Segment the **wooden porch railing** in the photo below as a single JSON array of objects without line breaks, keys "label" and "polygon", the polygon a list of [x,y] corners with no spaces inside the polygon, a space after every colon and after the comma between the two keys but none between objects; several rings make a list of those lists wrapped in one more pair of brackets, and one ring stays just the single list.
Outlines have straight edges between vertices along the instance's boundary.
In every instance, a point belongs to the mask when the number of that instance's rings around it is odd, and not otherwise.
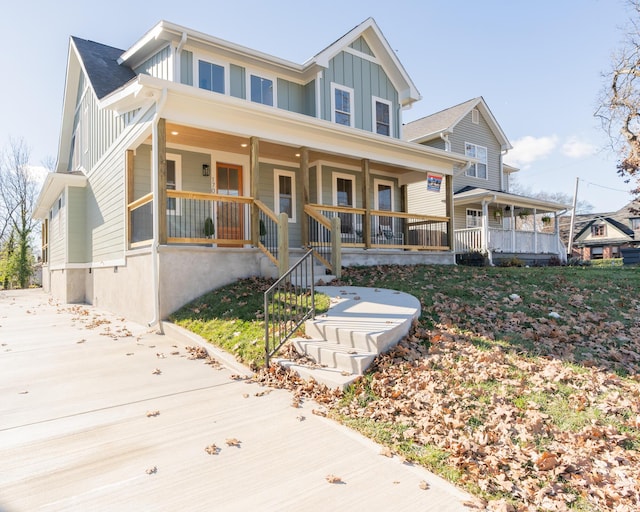
[{"label": "wooden porch railing", "polygon": [[[337,218],[341,221],[339,229],[341,246],[348,247],[425,250],[450,250],[448,231],[448,217],[431,216],[402,212],[371,210],[368,215],[365,209],[312,204],[305,206],[305,213],[312,219],[323,226],[325,230],[329,230],[329,224],[332,218]],[[309,242],[311,246],[325,244],[331,239],[323,232],[324,238],[318,236],[319,229],[312,230],[310,225],[310,238]],[[364,236],[366,232],[370,233],[369,239]],[[312,232],[316,234],[315,238],[311,236]]]},{"label": "wooden porch railing", "polygon": [[[281,275],[288,267],[288,220],[286,214],[281,214],[280,218],[263,203],[250,197],[171,190],[167,190],[167,244],[217,245],[224,247],[239,247],[254,243],[251,236],[251,208],[255,206],[259,213],[259,239],[256,244],[279,269]],[[127,223],[130,247],[134,248],[150,244],[153,238],[153,193],[148,193],[127,205]]]}]

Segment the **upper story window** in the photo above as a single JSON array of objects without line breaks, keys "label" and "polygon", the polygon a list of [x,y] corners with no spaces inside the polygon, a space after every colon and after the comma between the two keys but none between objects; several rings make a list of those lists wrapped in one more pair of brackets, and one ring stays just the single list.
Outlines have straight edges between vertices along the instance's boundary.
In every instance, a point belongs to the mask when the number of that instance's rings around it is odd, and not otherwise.
[{"label": "upper story window", "polygon": [[602,237],[606,235],[606,227],[603,223],[599,225],[592,225],[591,228],[591,232],[592,236],[597,237]]},{"label": "upper story window", "polygon": [[482,210],[468,209],[466,211],[466,227],[469,228],[479,227],[482,226]]},{"label": "upper story window", "polygon": [[225,92],[225,72],[224,67],[216,64],[201,60],[199,60],[198,68],[199,78],[199,88],[224,94]]},{"label": "upper story window", "polygon": [[290,222],[295,222],[296,218],[295,199],[296,201],[295,188],[295,173],[291,171],[279,170],[274,170],[275,188],[275,214],[287,213]]},{"label": "upper story window", "polygon": [[335,123],[353,127],[354,125],[353,107],[354,103],[354,91],[350,88],[332,83],[331,85],[332,93],[332,121]]},{"label": "upper story window", "polygon": [[274,81],[271,79],[262,77],[257,75],[251,74],[250,77],[250,97],[252,102],[260,103],[265,105],[274,106]]},{"label": "upper story window", "polygon": [[479,124],[479,113],[478,109],[473,109],[471,113],[472,117],[472,123],[475,124]]},{"label": "upper story window", "polygon": [[390,136],[391,134],[391,102],[378,98],[373,97],[373,114],[374,118],[373,121],[375,133]]},{"label": "upper story window", "polygon": [[487,179],[487,163],[488,159],[487,148],[485,147],[469,143],[465,143],[465,155],[477,159],[478,163],[471,164],[465,175],[478,178]]},{"label": "upper story window", "polygon": [[636,230],[640,230],[640,218],[632,218],[630,219],[631,229]]}]

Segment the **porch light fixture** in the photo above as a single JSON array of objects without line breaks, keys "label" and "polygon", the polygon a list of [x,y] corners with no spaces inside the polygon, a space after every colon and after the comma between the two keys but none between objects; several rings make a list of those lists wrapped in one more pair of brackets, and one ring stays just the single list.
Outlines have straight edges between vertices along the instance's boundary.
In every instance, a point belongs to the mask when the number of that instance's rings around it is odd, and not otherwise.
[{"label": "porch light fixture", "polygon": [[204,176],[206,177],[210,176],[210,168],[209,164],[203,164],[202,167],[202,176]]},{"label": "porch light fixture", "polygon": [[247,143],[243,143],[242,142],[241,147],[244,148],[248,147],[248,144]]}]

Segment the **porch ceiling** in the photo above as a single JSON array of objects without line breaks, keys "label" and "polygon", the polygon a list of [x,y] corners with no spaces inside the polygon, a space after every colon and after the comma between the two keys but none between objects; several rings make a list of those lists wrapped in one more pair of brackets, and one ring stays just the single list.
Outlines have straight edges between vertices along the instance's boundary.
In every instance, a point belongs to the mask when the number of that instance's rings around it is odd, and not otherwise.
[{"label": "porch ceiling", "polygon": [[[247,156],[250,152],[250,138],[216,131],[212,131],[180,124],[167,122],[166,127],[167,144],[182,147],[191,147],[195,149],[222,151]],[[260,139],[259,148],[259,158],[287,162],[295,166],[299,166],[301,148],[268,141]],[[345,156],[309,149],[309,159],[310,165],[317,161],[326,161],[336,165],[342,165],[354,168],[360,168],[362,160]],[[375,162],[371,162],[371,169],[399,174],[405,171],[414,171],[410,169],[405,169]],[[151,136],[146,141],[151,145]]]}]

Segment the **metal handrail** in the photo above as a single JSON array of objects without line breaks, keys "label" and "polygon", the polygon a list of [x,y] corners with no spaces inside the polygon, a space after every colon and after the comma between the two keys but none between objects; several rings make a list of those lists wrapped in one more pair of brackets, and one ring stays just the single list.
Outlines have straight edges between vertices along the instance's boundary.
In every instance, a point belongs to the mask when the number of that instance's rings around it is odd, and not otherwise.
[{"label": "metal handrail", "polygon": [[308,250],[303,257],[286,272],[264,293],[265,345],[265,365],[269,366],[270,360],[286,341],[292,337],[306,320],[315,317],[315,297],[313,259],[313,250]]}]

